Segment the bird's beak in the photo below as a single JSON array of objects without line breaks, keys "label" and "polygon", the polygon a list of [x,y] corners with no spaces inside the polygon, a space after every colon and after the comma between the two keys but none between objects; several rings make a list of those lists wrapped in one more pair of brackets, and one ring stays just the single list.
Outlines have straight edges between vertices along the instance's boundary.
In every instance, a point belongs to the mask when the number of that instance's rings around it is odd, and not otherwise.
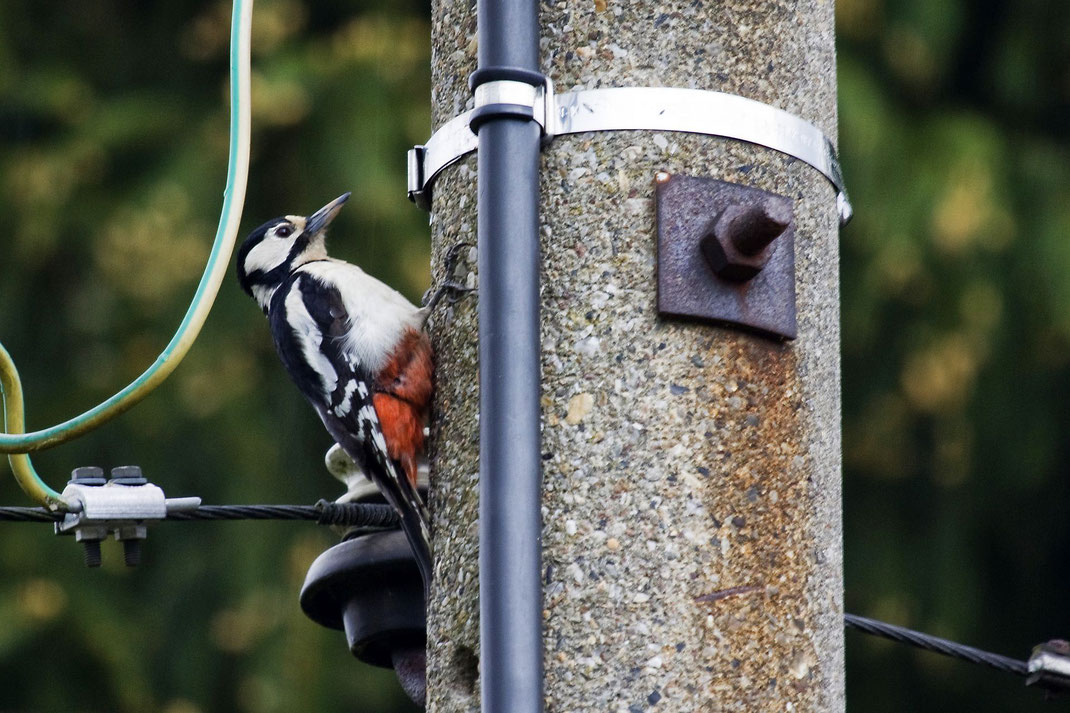
[{"label": "bird's beak", "polygon": [[308,235],[315,236],[327,227],[336,216],[340,210],[342,206],[350,197],[351,193],[347,192],[326,205],[307,218],[307,220],[304,232]]}]

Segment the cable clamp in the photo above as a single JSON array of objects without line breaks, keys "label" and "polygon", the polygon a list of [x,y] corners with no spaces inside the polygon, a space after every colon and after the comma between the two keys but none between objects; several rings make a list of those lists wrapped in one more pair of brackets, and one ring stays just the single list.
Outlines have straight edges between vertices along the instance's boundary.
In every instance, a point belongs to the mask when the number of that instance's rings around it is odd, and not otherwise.
[{"label": "cable clamp", "polygon": [[140,541],[147,537],[147,521],[164,520],[168,514],[198,509],[202,500],[198,497],[167,498],[161,488],[147,481],[138,466],[121,466],[113,469],[111,480],[105,480],[102,469],[94,467],[76,468],[62,494],[65,500],[75,506],[55,526],[55,533],[61,535],[74,535],[76,541],[84,544],[86,551],[86,564],[91,567],[100,565],[100,543],[111,535],[124,544],[124,552],[127,564],[134,567],[140,561]]},{"label": "cable clamp", "polygon": [[602,131],[674,131],[724,137],[764,146],[801,160],[817,169],[830,181],[837,193],[837,207],[842,227],[854,214],[846,192],[838,157],[831,141],[815,125],[785,110],[740,96],[707,90],[661,87],[630,87],[581,90],[556,95],[548,78],[541,87],[524,80],[492,79],[475,86],[474,108],[443,124],[426,143],[409,150],[408,198],[425,210],[431,210],[431,187],[441,171],[478,148],[477,128],[491,116],[507,115],[540,123],[546,142],[558,135]]},{"label": "cable clamp", "polygon": [[1052,640],[1035,647],[1027,663],[1028,676],[1026,680],[1026,685],[1037,685],[1050,691],[1065,691],[1070,690],[1070,642],[1063,640]]}]

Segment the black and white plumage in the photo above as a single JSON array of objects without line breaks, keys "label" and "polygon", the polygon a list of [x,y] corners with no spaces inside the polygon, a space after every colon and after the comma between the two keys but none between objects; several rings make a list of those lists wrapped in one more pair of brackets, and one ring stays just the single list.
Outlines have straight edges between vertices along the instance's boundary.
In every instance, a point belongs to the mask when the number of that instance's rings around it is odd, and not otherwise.
[{"label": "black and white plumage", "polygon": [[318,413],[328,432],[376,485],[389,503],[401,513],[402,526],[411,544],[427,590],[431,577],[431,544],[428,512],[416,488],[416,464],[423,450],[424,429],[431,398],[431,351],[423,326],[431,306],[419,308],[391,288],[350,263],[328,257],[325,245],[326,229],[351,194],[346,193],[308,217],[286,216],[263,223],[247,237],[237,254],[238,280],[268,317],[275,348],[291,378]]}]

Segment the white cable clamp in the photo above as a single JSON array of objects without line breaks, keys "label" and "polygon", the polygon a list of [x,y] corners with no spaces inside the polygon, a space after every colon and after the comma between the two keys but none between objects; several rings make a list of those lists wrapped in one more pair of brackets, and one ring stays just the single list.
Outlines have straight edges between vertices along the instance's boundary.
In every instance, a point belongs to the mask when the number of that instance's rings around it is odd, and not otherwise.
[{"label": "white cable clamp", "polygon": [[550,82],[540,87],[514,80],[496,80],[479,85],[475,91],[475,107],[442,125],[424,145],[417,145],[408,152],[408,197],[423,209],[431,210],[430,192],[434,181],[442,170],[478,148],[478,137],[471,127],[489,108],[507,106],[524,108],[541,127],[547,141],[558,135],[602,131],[674,131],[724,137],[764,146],[801,160],[815,168],[830,181],[837,193],[837,205],[841,226],[849,222],[853,211],[848,199],[836,151],[831,141],[813,124],[784,110],[740,96],[705,90],[661,87],[634,87],[582,90],[556,95]]},{"label": "white cable clamp", "polygon": [[1027,675],[1026,685],[1038,685],[1053,691],[1065,691],[1070,689],[1070,643],[1065,640],[1052,640],[1035,647],[1027,663]]},{"label": "white cable clamp", "polygon": [[135,565],[140,559],[140,541],[147,537],[147,523],[165,519],[169,513],[194,511],[201,506],[200,497],[167,498],[161,488],[140,478],[140,482],[125,484],[113,480],[104,484],[102,475],[94,480],[68,483],[62,494],[65,500],[76,505],[76,510],[65,514],[63,520],[55,523],[54,528],[57,535],[74,535],[75,539],[86,546],[86,564],[96,567],[100,565],[100,542],[112,535],[124,544],[124,554],[128,565]]}]

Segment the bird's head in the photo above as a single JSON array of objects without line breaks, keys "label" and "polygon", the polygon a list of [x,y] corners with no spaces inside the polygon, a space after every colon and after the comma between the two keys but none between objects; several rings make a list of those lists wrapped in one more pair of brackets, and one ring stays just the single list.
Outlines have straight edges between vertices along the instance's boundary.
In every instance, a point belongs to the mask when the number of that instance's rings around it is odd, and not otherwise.
[{"label": "bird's head", "polygon": [[251,295],[266,313],[273,292],[292,271],[309,262],[327,258],[325,242],[327,228],[350,196],[348,191],[307,217],[290,215],[273,219],[256,228],[244,241],[238,251],[236,262],[238,280],[244,290]]}]

